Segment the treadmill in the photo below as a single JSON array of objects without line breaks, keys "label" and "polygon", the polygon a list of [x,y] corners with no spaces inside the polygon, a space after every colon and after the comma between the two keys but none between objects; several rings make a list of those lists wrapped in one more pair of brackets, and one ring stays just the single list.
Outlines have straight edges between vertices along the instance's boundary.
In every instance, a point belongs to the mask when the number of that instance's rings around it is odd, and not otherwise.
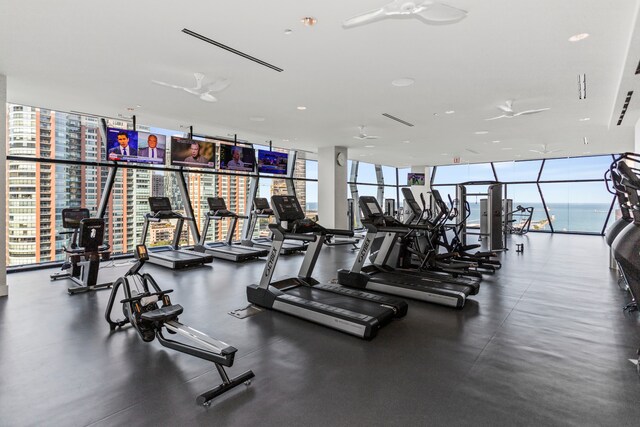
[{"label": "treadmill", "polygon": [[[349,236],[349,231],[326,229],[314,221],[306,218],[296,196],[273,196],[272,200],[278,224],[268,224],[274,235],[273,243],[259,284],[253,284],[247,287],[247,297],[249,302],[258,306],[279,311],[335,329],[365,339],[371,339],[376,336],[378,330],[395,318],[403,317],[407,311],[407,304],[404,300],[377,295],[340,286],[320,283],[311,276],[324,241],[325,234],[330,233]],[[310,242],[298,276],[271,282],[284,240],[293,240]]]},{"label": "treadmill", "polygon": [[182,249],[178,246],[183,226],[185,221],[196,221],[192,218],[186,217],[177,212],[173,211],[169,197],[149,197],[149,204],[151,212],[145,215],[144,226],[140,244],[145,244],[149,228],[151,223],[158,223],[164,220],[169,220],[176,219],[177,223],[174,229],[173,240],[171,245],[158,246],[148,246],[149,258],[148,262],[173,269],[177,269],[210,263],[214,260],[211,255],[199,253],[192,250]]},{"label": "treadmill", "polygon": [[[269,250],[262,248],[255,248],[238,244],[232,242],[233,234],[236,228],[238,218],[247,218],[238,215],[234,212],[227,210],[226,203],[224,199],[220,197],[209,197],[207,200],[210,211],[206,213],[206,220],[196,250],[200,252],[207,253],[214,257],[235,262],[239,262],[266,256]],[[220,220],[224,218],[230,218],[230,222],[228,227],[226,240],[208,243],[206,241],[207,232],[208,232],[211,220]]]},{"label": "treadmill", "polygon": [[[250,220],[249,229],[253,232],[259,218],[269,218],[274,215],[274,212],[270,206],[267,198],[260,198],[256,197],[253,201],[253,209],[250,214]],[[283,255],[287,255],[307,250],[307,243],[300,241],[285,241],[282,246],[281,253]],[[258,237],[253,239],[249,242],[255,247],[269,249],[272,247],[273,241],[271,237]]]},{"label": "treadmill", "polygon": [[[362,196],[359,200],[360,208],[364,216],[362,222],[367,230],[365,239],[350,271],[345,269],[338,270],[338,282],[342,285],[357,289],[367,289],[462,309],[468,296],[477,294],[479,290],[479,283],[472,281],[458,282],[448,281],[446,277],[441,275],[419,270],[395,269],[385,264],[386,259],[399,234],[407,234],[417,230],[426,230],[429,226],[405,224],[388,215],[384,215],[375,197],[369,196]],[[376,257],[371,265],[363,266],[377,233],[387,233]]]}]

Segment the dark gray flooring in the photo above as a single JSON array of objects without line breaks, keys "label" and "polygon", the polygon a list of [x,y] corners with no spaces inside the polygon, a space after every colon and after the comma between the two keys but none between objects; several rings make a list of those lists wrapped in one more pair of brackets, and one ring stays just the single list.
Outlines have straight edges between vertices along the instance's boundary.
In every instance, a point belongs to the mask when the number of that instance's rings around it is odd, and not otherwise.
[{"label": "dark gray flooring", "polygon": [[[608,268],[607,249],[601,237],[535,234],[513,240],[526,242],[524,255],[510,251],[503,255],[504,266],[495,277],[487,276],[479,293],[462,311],[410,300],[409,315],[385,328],[370,342],[272,311],[242,320],[229,316],[226,312],[246,305],[245,287],[259,277],[263,262],[236,264],[216,260],[213,266],[178,273],[152,266],[147,268],[164,288],[175,288],[172,299],[186,308],[181,321],[239,348],[232,375],[251,369],[257,374],[251,386],[242,386],[216,399],[208,409],[195,404],[195,396],[220,382],[212,364],[161,347],[158,342],[144,343],[132,329],[110,333],[102,314],[110,291],[68,296],[65,281],[49,282],[49,270],[9,275],[10,298],[0,299],[0,426],[46,425],[57,426],[188,425],[265,426],[332,425],[638,425],[640,381],[628,359],[634,357],[640,338],[636,316],[626,317],[620,309],[628,301]],[[337,269],[351,264],[354,254],[344,247],[324,248],[315,277],[332,280]],[[302,257],[282,257],[275,276],[295,273]],[[103,270],[104,277],[124,273],[126,266]]]}]

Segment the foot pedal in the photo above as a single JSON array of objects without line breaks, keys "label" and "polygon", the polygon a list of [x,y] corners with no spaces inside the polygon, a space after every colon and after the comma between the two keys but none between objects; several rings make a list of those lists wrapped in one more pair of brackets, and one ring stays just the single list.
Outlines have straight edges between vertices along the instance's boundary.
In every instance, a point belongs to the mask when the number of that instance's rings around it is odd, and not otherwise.
[{"label": "foot pedal", "polygon": [[247,318],[253,316],[262,312],[263,310],[260,308],[251,304],[243,308],[238,309],[228,312],[228,314],[239,319]]}]

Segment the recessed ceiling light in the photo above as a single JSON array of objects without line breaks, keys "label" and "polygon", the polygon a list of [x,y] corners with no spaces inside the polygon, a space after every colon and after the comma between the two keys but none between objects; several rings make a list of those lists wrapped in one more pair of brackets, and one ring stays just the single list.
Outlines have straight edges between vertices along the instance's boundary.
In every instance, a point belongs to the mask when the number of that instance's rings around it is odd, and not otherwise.
[{"label": "recessed ceiling light", "polygon": [[375,145],[366,145],[363,147],[368,148],[375,148]]},{"label": "recessed ceiling light", "polygon": [[307,107],[305,106],[298,106],[297,109],[300,110],[306,110]]},{"label": "recessed ceiling light", "polygon": [[502,142],[499,140],[493,140],[492,143],[496,144]]},{"label": "recessed ceiling light", "polygon": [[265,118],[264,117],[260,117],[256,116],[257,117],[250,117],[249,120],[255,122],[264,122],[265,120]]},{"label": "recessed ceiling light", "polygon": [[289,139],[284,139],[281,141],[285,142],[289,142]]},{"label": "recessed ceiling light", "polygon": [[576,34],[572,36],[568,39],[571,42],[575,42],[580,41],[585,39],[590,36],[589,35],[588,33],[579,33],[581,34]]},{"label": "recessed ceiling light", "polygon": [[490,132],[486,131],[476,131],[475,134],[478,135],[482,135],[487,134]]},{"label": "recessed ceiling light", "polygon": [[284,32],[285,35],[290,35],[292,32],[292,30],[290,29],[285,29]]},{"label": "recessed ceiling light", "polygon": [[446,156],[449,154],[447,153],[441,153],[441,156]]},{"label": "recessed ceiling light", "polygon": [[412,85],[416,81],[412,78],[404,77],[406,78],[401,78],[393,80],[391,83],[393,86],[400,87],[406,87]]},{"label": "recessed ceiling light", "polygon": [[440,115],[437,113],[433,113],[433,116],[437,116],[436,117]]},{"label": "recessed ceiling light", "polygon": [[591,119],[588,117],[584,117],[586,118],[580,118],[579,121],[585,122],[583,121],[588,121]]},{"label": "recessed ceiling light", "polygon": [[312,17],[305,17],[301,19],[301,22],[306,26],[312,26],[316,24],[317,23],[317,19]]},{"label": "recessed ceiling light", "polygon": [[445,114],[453,114],[456,112],[453,110],[449,110],[445,111]]},{"label": "recessed ceiling light", "polygon": [[587,151],[583,152],[583,154],[591,154],[591,152],[590,151]]},{"label": "recessed ceiling light", "polygon": [[140,108],[143,106],[141,105],[136,105],[136,108]]},{"label": "recessed ceiling light", "polygon": [[411,143],[410,142],[410,140],[405,140],[403,141],[402,142],[402,143],[407,144]]},{"label": "recessed ceiling light", "polygon": [[500,149],[505,150],[512,150],[512,148],[510,147],[503,147]]}]

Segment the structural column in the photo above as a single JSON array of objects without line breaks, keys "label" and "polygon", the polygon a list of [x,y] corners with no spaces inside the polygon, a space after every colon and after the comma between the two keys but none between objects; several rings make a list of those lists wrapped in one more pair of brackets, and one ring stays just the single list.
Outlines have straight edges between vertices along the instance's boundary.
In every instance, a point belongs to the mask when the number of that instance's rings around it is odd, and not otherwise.
[{"label": "structural column", "polygon": [[7,119],[6,96],[6,76],[0,74],[0,141],[1,145],[0,154],[0,201],[1,205],[0,214],[0,242],[0,297],[8,296],[8,289],[6,277],[6,264],[7,256],[6,252],[7,240],[7,220],[6,216],[7,206],[6,182],[7,164],[6,158],[7,146],[7,131],[6,127]]},{"label": "structural column", "polygon": [[411,173],[419,173],[425,175],[425,185],[414,185],[410,186],[416,200],[420,201],[420,193],[424,194],[425,199],[428,203],[428,198],[430,190],[430,166],[411,166]]},{"label": "structural column", "polygon": [[635,138],[633,147],[633,151],[636,153],[640,154],[640,121],[639,119],[637,123],[636,121],[635,130]]},{"label": "structural column", "polygon": [[319,148],[318,153],[318,214],[320,224],[327,228],[348,229],[347,202],[348,195],[347,190],[347,174],[348,170],[347,155],[347,147],[329,147]]}]

